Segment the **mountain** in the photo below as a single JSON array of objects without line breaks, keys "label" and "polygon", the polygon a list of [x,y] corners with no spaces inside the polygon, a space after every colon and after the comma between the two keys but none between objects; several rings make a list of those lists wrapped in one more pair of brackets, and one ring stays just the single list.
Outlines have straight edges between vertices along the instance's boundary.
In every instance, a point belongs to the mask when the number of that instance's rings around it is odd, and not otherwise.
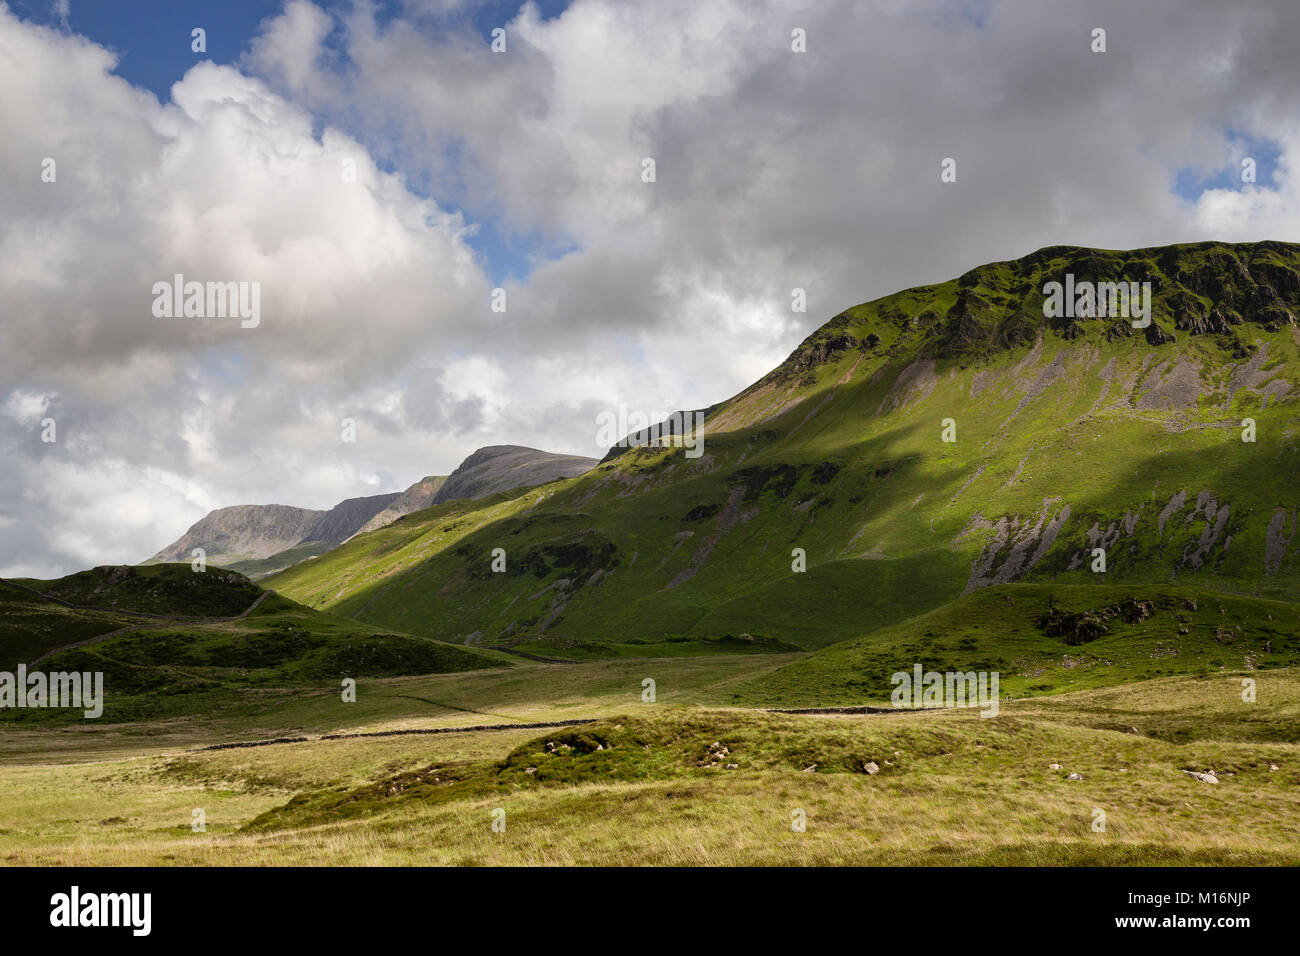
[{"label": "mountain", "polygon": [[300,542],[327,512],[281,505],[238,505],[215,510],[190,527],[181,538],[159,551],[149,562],[190,562],[194,548],[204,549],[208,562],[219,565],[244,560],[266,558]]},{"label": "mountain", "polygon": [[[1300,382],[1300,245],[1263,242],[1194,244],[1123,251],[1057,246],[1012,261],[987,264],[945,283],[910,289],[841,312],[807,338],[779,367],[739,394],[707,410],[702,456],[691,458],[675,447],[629,447],[575,478],[464,502],[454,474],[437,496],[440,503],[278,575],[268,583],[305,604],[441,639],[505,645],[540,655],[643,652],[645,645],[687,647],[739,635],[817,648],[921,615],[983,588],[1021,582],[1079,585],[1178,585],[1220,593],[1292,600],[1300,583],[1297,386]],[[1136,330],[1128,317],[1045,314],[1048,283],[1083,284],[1109,281],[1151,283],[1151,324]],[[494,548],[506,553],[505,571],[493,571]],[[1092,570],[1104,549],[1105,572]]]},{"label": "mountain", "polygon": [[194,548],[204,549],[208,563],[259,576],[278,570],[311,556],[325,552],[356,534],[380,513],[392,507],[402,495],[397,493],[345,499],[327,511],[304,509],[281,505],[243,505],[217,509],[195,524],[179,539],[144,563],[190,562]]},{"label": "mountain", "polygon": [[397,496],[395,500],[368,520],[356,533],[362,533],[380,528],[412,512],[422,510],[434,503],[434,497],[446,481],[448,476],[430,476],[422,479]]},{"label": "mountain", "polygon": [[477,498],[513,489],[532,487],[559,479],[575,477],[589,470],[598,463],[596,459],[572,455],[554,454],[523,446],[499,445],[480,448],[468,457],[446,480],[434,497],[432,503],[439,504],[459,498]]},{"label": "mountain", "polygon": [[345,499],[320,517],[304,535],[301,543],[320,542],[332,544],[342,543],[357,533],[378,514],[388,508],[400,497],[400,492]]},{"label": "mountain", "polygon": [[580,474],[596,464],[596,459],[556,454],[520,446],[501,445],[482,448],[470,455],[450,476],[428,476],[401,492],[346,499],[325,512],[278,505],[241,505],[216,510],[195,524],[177,541],[158,552],[148,563],[190,561],[193,549],[204,548],[209,563],[244,573],[256,580],[332,550],[355,535],[380,528],[405,515],[454,498],[476,498],[511,489],[529,487]]}]

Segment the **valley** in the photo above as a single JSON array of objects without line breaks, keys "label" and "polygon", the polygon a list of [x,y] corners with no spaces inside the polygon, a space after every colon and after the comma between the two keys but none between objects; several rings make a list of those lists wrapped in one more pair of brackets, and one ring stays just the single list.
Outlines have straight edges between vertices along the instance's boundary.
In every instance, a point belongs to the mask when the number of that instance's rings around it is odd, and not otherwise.
[{"label": "valley", "polygon": [[[102,729],[6,728],[0,736],[0,857],[6,864],[183,865],[698,865],[703,864],[1064,865],[1297,865],[1300,853],[1294,822],[1300,810],[1300,669],[1259,673],[1259,704],[1242,708],[1238,674],[1179,677],[1003,703],[997,719],[981,720],[974,709],[859,715],[780,715],[731,705],[736,682],[760,683],[783,659],[713,657],[652,662],[604,661],[561,666],[525,663],[503,670],[361,682],[356,705],[341,705],[333,692],[271,697],[257,711],[194,722],[158,721]],[[321,734],[595,719],[579,726],[329,739]],[[212,742],[270,735],[309,736],[304,742],[201,751]],[[657,674],[658,702],[641,702],[641,678]],[[206,830],[192,829],[194,809],[204,810]],[[795,811],[803,811],[804,832],[791,830]],[[496,811],[504,811],[505,832],[493,832]],[[1191,776],[1213,771],[1215,784]]]},{"label": "valley", "polygon": [[[507,445],[479,449],[448,477],[426,477],[402,492],[348,499],[329,511],[247,504],[213,512],[143,566],[103,566],[55,580],[0,581],[0,666],[103,674],[104,712],[92,721],[64,709],[0,709],[0,859],[10,864],[733,864],[1296,865],[1300,852],[1300,545],[1294,537],[1300,500],[1300,245],[1205,243],[1125,251],[1054,247],[844,310],[812,334],[781,365],[734,397],[695,413],[691,443],[617,440],[601,461]],[[1150,284],[1149,325],[1043,309],[1043,286],[1062,277]],[[891,708],[897,674],[996,675],[996,708]]]}]

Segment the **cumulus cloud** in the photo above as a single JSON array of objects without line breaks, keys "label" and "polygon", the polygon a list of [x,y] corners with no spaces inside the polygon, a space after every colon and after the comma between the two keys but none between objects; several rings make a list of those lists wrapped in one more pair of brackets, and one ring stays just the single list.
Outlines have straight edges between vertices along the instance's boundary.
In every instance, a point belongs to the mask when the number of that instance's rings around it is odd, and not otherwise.
[{"label": "cumulus cloud", "polygon": [[[425,474],[446,472],[479,444],[513,442],[596,456],[595,413],[623,404],[653,412],[708,405],[743,389],[825,319],[858,302],[1058,242],[1123,247],[1204,239],[1297,239],[1296,36],[1300,9],[1285,0],[1227,7],[1204,0],[1053,2],[662,1],[579,0],[549,20],[530,3],[502,21],[508,50],[492,53],[475,4],[437,0],[332,5],[292,0],[262,25],[235,66],[200,62],[179,79],[165,103],[114,75],[114,55],[85,38],[25,22],[0,2],[0,455],[0,574],[47,573],[144,558],[214,507],[247,502],[327,507],[343,497],[399,489]],[[150,289],[178,272],[193,280],[260,281],[263,319],[255,330],[222,318],[156,319]],[[1259,185],[1178,195],[1178,171],[1233,169],[1253,142],[1279,158]],[[41,443],[39,420],[57,419],[59,441]],[[939,182],[942,158],[957,159],[957,183]],[[341,419],[357,420],[358,442],[339,442]],[[790,311],[792,288],[808,290],[808,313]],[[1090,52],[1092,28],[1107,29],[1107,53]],[[505,314],[488,308],[496,284],[508,292]],[[807,53],[791,51],[792,29],[807,31]],[[656,182],[642,182],[643,159],[655,159]],[[45,160],[55,161],[56,181],[42,181]]]}]

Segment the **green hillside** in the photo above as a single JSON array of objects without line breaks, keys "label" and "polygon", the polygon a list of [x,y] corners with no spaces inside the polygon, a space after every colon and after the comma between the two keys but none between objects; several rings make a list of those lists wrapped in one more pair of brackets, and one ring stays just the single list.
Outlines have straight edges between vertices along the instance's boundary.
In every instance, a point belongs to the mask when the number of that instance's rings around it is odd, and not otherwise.
[{"label": "green hillside", "polygon": [[53,580],[17,579],[13,582],[42,594],[56,601],[139,614],[202,617],[221,617],[239,614],[261,595],[263,591],[241,574],[215,568],[196,574],[188,564],[157,564],[146,566],[101,566]]},{"label": "green hillside", "polygon": [[267,558],[242,560],[224,565],[229,569],[245,575],[254,581],[259,580],[300,562],[308,560],[326,552],[336,545],[330,542],[309,542],[277,553]]},{"label": "green hillside", "polygon": [[[214,709],[257,710],[278,697],[325,692],[340,700],[340,679],[447,673],[511,666],[506,655],[452,645],[319,612],[256,586],[237,573],[212,569],[198,575],[187,565],[155,565],[144,568],[104,567],[53,581],[0,581],[0,670],[12,671],[21,663],[48,672],[102,672],[105,697],[103,723],[204,714]],[[0,722],[23,724],[82,722],[82,712],[62,709],[3,709]]]},{"label": "green hillside", "polygon": [[1113,686],[1171,676],[1263,671],[1300,665],[1300,605],[1291,602],[1236,596],[1179,586],[1014,584],[982,589],[917,618],[824,649],[736,687],[731,698],[737,704],[785,708],[865,705],[891,706],[892,675],[921,666],[924,671],[998,672],[1002,696],[1019,698]]},{"label": "green hillside", "polygon": [[[415,514],[266,580],[268,585],[306,604],[369,623],[450,641],[552,648],[716,641],[741,634],[814,649],[908,619],[991,584],[1054,581],[1079,585],[1168,584],[1287,601],[1298,593],[1296,385],[1300,375],[1300,248],[1282,242],[1233,245],[1212,243],[1122,252],[1060,247],[981,267],[946,283],[901,292],[842,312],[811,336],[779,367],[744,392],[709,410],[703,456],[690,460],[677,448],[628,448],[585,475],[518,494],[445,505]],[[1154,323],[1140,332],[1126,318],[1048,319],[1043,314],[1043,285],[1071,272],[1077,280],[1150,281]],[[1091,571],[1094,547],[1106,550],[1105,575]],[[507,552],[505,573],[491,570],[494,548]],[[1242,441],[1242,420],[1255,420],[1255,442]],[[791,571],[795,548],[806,553],[806,572]],[[957,441],[942,441],[945,419],[952,419]]]}]

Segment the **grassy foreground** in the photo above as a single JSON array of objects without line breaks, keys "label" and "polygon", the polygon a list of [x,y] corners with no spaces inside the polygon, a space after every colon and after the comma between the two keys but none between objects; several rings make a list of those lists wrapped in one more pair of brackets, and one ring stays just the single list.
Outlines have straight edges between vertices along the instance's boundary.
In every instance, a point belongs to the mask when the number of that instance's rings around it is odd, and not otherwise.
[{"label": "grassy foreground", "polygon": [[[738,685],[754,686],[792,660],[785,654],[658,660],[613,660],[362,681],[356,705],[320,694],[271,699],[264,711],[178,722],[11,728],[0,738],[0,862],[7,864],[466,864],[1300,864],[1300,669],[1181,676],[1003,703],[999,717],[982,720],[974,710],[858,715],[790,715],[726,706]],[[571,727],[323,740],[321,732],[518,723],[596,717],[598,722]],[[195,751],[193,745],[276,735],[308,735],[309,741],[245,749]],[[641,701],[644,678],[656,680],[656,702]],[[1256,680],[1256,701],[1242,700],[1244,677]],[[205,812],[206,832],[190,829],[195,809]],[[1202,782],[1184,771],[1215,772],[1219,783]],[[505,832],[493,832],[494,811],[504,811]],[[807,819],[804,833],[791,828],[797,810]]]}]

